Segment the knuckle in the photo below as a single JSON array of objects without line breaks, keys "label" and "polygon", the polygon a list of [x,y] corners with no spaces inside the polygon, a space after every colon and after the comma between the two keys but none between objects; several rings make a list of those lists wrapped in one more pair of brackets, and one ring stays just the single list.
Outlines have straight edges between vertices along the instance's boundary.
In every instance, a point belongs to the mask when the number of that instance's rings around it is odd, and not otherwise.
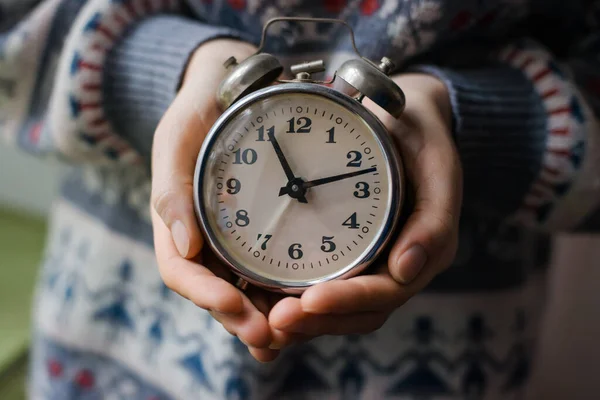
[{"label": "knuckle", "polygon": [[175,256],[172,256],[158,261],[159,272],[162,280],[165,286],[172,291],[189,300],[189,297],[182,286],[180,280],[178,279],[177,266],[178,261]]},{"label": "knuckle", "polygon": [[420,213],[424,216],[426,216],[428,228],[433,237],[439,240],[449,240],[457,234],[458,220],[458,216],[448,207],[436,205],[431,199],[420,199],[418,208],[414,210]]},{"label": "knuckle", "polygon": [[193,187],[192,183],[186,183],[178,187],[170,187],[163,190],[153,190],[151,198],[151,205],[157,213],[163,220],[167,226],[175,220],[179,213],[189,213],[193,212],[193,204],[191,200],[191,194],[193,191]]},{"label": "knuckle", "polygon": [[206,298],[202,289],[205,285],[205,276],[201,275],[193,275],[187,279],[188,283],[193,290],[190,291],[189,299],[196,305],[201,308],[207,309],[210,308],[216,308],[220,305],[216,304],[211,304],[207,303]]},{"label": "knuckle", "polygon": [[151,203],[155,210],[161,218],[167,222],[168,218],[172,213],[173,205],[177,195],[177,191],[170,189],[154,191],[153,190],[152,195]]}]

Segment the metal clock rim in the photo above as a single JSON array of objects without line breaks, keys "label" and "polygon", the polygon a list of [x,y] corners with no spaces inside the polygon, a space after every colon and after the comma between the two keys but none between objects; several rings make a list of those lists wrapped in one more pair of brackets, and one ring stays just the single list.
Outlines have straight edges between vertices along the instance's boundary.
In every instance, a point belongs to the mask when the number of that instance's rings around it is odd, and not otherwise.
[{"label": "metal clock rim", "polygon": [[[405,185],[402,179],[402,164],[397,151],[386,129],[378,118],[356,100],[331,88],[311,83],[286,83],[261,89],[252,93],[235,103],[219,117],[205,138],[197,159],[194,176],[194,208],[204,237],[219,259],[229,266],[236,275],[257,286],[280,292],[291,294],[299,294],[315,284],[337,279],[345,279],[356,275],[365,270],[383,251],[396,228],[404,200]],[[369,252],[362,258],[342,269],[324,277],[304,282],[284,281],[264,277],[246,268],[229,255],[219,242],[210,224],[206,209],[201,199],[204,183],[204,177],[211,149],[228,122],[253,103],[268,97],[286,93],[302,93],[324,97],[346,108],[357,115],[370,126],[381,144],[385,161],[390,167],[391,178],[389,184],[390,208],[387,212],[381,235],[370,246]]]}]

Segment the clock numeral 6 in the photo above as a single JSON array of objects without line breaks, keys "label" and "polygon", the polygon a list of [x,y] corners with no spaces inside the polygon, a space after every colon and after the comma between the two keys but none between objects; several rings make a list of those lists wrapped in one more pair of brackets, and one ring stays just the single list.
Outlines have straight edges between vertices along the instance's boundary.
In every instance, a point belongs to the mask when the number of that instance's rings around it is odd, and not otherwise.
[{"label": "clock numeral 6", "polygon": [[349,151],[346,158],[351,160],[347,163],[347,167],[361,167],[362,163],[362,154],[358,151]]},{"label": "clock numeral 6", "polygon": [[255,150],[253,149],[247,149],[242,152],[242,151],[243,150],[239,149],[235,151],[234,152],[235,156],[235,160],[233,164],[246,164],[250,165],[255,163],[257,160],[258,156]]},{"label": "clock numeral 6", "polygon": [[230,178],[226,183],[228,190],[227,188],[227,193],[234,195],[238,193],[241,189],[241,182],[238,180],[234,178]]},{"label": "clock numeral 6", "polygon": [[236,224],[240,227],[245,227],[249,225],[250,221],[250,220],[248,216],[248,212],[245,210],[238,210],[236,213],[236,221],[235,219]]},{"label": "clock numeral 6", "polygon": [[301,244],[295,243],[290,246],[288,250],[289,257],[295,260],[301,259],[303,257],[302,246]]},{"label": "clock numeral 6", "polygon": [[346,226],[348,226],[349,229],[358,229],[360,226],[361,225],[357,223],[357,213],[355,212],[341,225]]},{"label": "clock numeral 6", "polygon": [[368,198],[370,195],[369,187],[370,188],[369,184],[365,182],[358,182],[355,186],[355,188],[359,190],[355,191],[354,192],[354,196],[357,198],[361,199]]},{"label": "clock numeral 6", "polygon": [[[261,248],[263,251],[267,250],[267,245],[268,241],[272,238],[272,235],[268,234],[266,235],[264,235],[264,241],[261,246]],[[257,241],[259,241],[263,235],[264,234],[258,234]]]},{"label": "clock numeral 6", "polygon": [[324,236],[323,235],[322,240],[323,245],[321,246],[321,250],[324,252],[329,253],[335,251],[336,247],[335,243],[333,242],[334,236],[330,237]]},{"label": "clock numeral 6", "polygon": [[[311,128],[312,122],[310,118],[305,117],[301,117],[297,119],[295,117],[287,121],[289,125],[287,133],[311,133]],[[298,125],[297,131],[296,129],[296,125]]]}]

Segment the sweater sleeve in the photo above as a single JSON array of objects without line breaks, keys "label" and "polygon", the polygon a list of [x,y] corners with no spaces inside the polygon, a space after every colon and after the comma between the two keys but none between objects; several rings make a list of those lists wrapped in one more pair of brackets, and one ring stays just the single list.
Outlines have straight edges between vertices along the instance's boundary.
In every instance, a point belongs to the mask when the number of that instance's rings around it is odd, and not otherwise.
[{"label": "sweater sleeve", "polygon": [[69,34],[61,56],[44,132],[56,150],[69,161],[91,163],[102,165],[127,165],[144,163],[150,152],[153,131],[162,115],[174,97],[190,54],[203,42],[219,37],[242,38],[242,34],[228,28],[209,25],[186,17],[178,0],[117,1],[101,0],[90,0],[77,17]]},{"label": "sweater sleeve", "polygon": [[591,101],[582,92],[567,63],[562,63],[541,45],[529,40],[522,40],[505,48],[497,54],[489,65],[471,70],[458,70],[427,66],[418,67],[422,71],[433,74],[445,82],[450,93],[454,117],[454,134],[465,171],[465,207],[496,219],[549,231],[572,230],[580,226],[600,205],[600,130],[597,124],[597,117],[590,107]]}]

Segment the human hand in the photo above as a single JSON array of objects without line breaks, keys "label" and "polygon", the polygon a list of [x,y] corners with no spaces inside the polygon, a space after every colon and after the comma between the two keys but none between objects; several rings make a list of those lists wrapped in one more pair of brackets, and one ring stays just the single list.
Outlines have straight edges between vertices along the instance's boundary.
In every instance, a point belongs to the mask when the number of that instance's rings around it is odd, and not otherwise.
[{"label": "human hand", "polygon": [[241,60],[255,53],[255,48],[249,44],[227,39],[217,39],[201,45],[190,59],[179,93],[159,124],[154,137],[152,160],[152,186],[151,207],[155,249],[160,273],[166,285],[201,308],[206,309],[231,333],[248,345],[252,354],[262,362],[275,358],[278,352],[268,349],[272,341],[287,342],[287,336],[270,329],[266,315],[278,297],[258,289],[252,289],[243,293],[230,283],[234,278],[208,249],[203,251],[203,239],[196,220],[193,203],[193,178],[196,160],[202,143],[207,133],[221,113],[215,97],[219,83],[225,76],[224,61],[232,55]]},{"label": "human hand", "polygon": [[402,116],[397,120],[367,100],[363,103],[377,115],[387,128],[399,149],[408,180],[414,192],[414,207],[391,250],[386,263],[378,268],[374,274],[357,276],[346,280],[330,281],[311,287],[299,298],[285,298],[275,304],[268,317],[271,326],[284,332],[303,335],[307,338],[325,335],[363,334],[377,330],[383,325],[392,312],[421,290],[438,274],[448,267],[453,259],[457,248],[458,226],[462,196],[462,172],[460,163],[451,135],[451,110],[448,93],[444,84],[435,77],[419,74],[405,74],[393,78],[406,93],[407,105]]}]

